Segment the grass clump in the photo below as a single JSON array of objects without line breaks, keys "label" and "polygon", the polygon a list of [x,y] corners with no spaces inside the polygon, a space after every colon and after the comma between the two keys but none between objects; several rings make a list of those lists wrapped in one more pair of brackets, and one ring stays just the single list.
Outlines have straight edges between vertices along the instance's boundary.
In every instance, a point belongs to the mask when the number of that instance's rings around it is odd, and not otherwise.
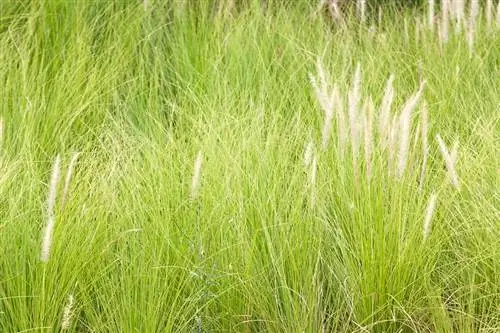
[{"label": "grass clump", "polygon": [[300,2],[195,2],[149,0],[144,2],[4,1],[0,6],[0,310],[0,332],[42,331],[103,332],[218,332],[486,332],[500,330],[500,281],[498,131],[500,96],[498,13],[495,2],[471,3],[465,9],[428,2],[425,8],[404,10],[384,5],[378,12],[364,2],[341,13]]}]

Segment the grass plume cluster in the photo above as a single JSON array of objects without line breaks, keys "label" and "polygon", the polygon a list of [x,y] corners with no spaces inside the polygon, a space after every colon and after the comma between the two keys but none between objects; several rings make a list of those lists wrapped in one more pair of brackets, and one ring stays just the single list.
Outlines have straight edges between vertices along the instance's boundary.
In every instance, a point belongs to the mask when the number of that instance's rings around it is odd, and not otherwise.
[{"label": "grass plume cluster", "polygon": [[500,329],[500,253],[498,141],[500,106],[500,8],[497,1],[474,2],[428,1],[423,8],[403,10],[388,6],[375,10],[367,0],[342,9],[337,1],[321,1],[326,10],[305,1],[3,1],[0,5],[0,303],[0,332],[223,332],[492,332]]}]

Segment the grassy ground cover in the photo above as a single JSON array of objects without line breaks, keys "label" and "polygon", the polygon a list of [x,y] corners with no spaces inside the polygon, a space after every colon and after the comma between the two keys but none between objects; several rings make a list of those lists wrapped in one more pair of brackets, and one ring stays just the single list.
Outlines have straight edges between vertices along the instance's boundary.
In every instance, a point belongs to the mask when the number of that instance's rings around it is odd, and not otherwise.
[{"label": "grassy ground cover", "polygon": [[6,1],[0,3],[0,332],[306,332],[493,332],[500,329],[500,218],[499,207],[500,15],[491,0],[465,9],[463,15],[427,7],[408,10],[383,7],[362,13],[351,9],[339,20],[330,10],[305,1],[229,3],[166,1]]}]

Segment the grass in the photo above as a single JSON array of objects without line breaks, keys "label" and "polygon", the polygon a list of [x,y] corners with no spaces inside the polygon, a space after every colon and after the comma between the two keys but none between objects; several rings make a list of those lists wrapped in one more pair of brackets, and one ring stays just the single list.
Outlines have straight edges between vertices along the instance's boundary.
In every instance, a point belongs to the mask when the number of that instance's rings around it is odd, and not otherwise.
[{"label": "grass", "polygon": [[[499,121],[500,109],[500,30],[487,21],[483,6],[479,11],[472,52],[468,32],[451,29],[447,43],[440,40],[439,28],[426,29],[427,12],[384,7],[381,23],[376,13],[368,13],[363,25],[351,12],[344,23],[334,22],[314,4],[269,2],[267,8],[254,1],[219,7],[203,0],[195,3],[148,1],[146,8],[137,1],[7,1],[0,3],[0,119],[0,331],[5,332],[227,332],[493,332],[500,329]],[[396,150],[392,159],[383,140],[392,133],[378,130],[379,108],[391,73],[395,92],[390,115]],[[326,92],[336,86],[333,115],[323,111],[309,77],[318,77],[317,59],[324,68]],[[359,103],[349,124],[349,95],[358,63],[360,67]],[[52,216],[54,221],[47,260],[41,260],[41,248]],[[417,106],[403,117],[403,107],[426,80]],[[428,145],[421,136],[424,99],[428,115]],[[60,156],[59,178],[51,175],[56,156]],[[339,126],[339,104],[344,106],[346,126]],[[398,140],[399,128],[406,128],[406,140]],[[309,144],[309,162],[304,164],[304,152]],[[455,171],[460,187],[449,180]],[[353,142],[352,127],[360,130]],[[423,163],[425,178],[420,186]],[[359,150],[351,144],[359,139]],[[64,178],[73,170],[68,184]]]}]

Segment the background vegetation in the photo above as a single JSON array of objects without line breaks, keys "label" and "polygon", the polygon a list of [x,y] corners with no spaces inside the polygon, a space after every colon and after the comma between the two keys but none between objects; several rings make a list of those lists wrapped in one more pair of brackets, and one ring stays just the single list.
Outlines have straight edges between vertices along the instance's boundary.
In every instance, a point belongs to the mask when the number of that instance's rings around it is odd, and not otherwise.
[{"label": "background vegetation", "polygon": [[[0,332],[190,332],[492,332],[500,330],[499,137],[500,37],[492,7],[490,19],[483,3],[475,19],[472,48],[470,42],[470,21],[450,22],[449,37],[443,38],[442,12],[428,25],[426,7],[401,11],[390,5],[362,20],[354,8],[339,22],[310,2],[246,1],[232,7],[223,2],[148,1],[147,7],[137,1],[1,1],[0,14]],[[361,102],[378,117],[388,77],[394,73],[395,96],[391,111],[396,121],[406,102],[425,80],[420,102],[411,114],[409,164],[402,176],[394,177],[392,162],[374,133],[372,160],[353,165],[354,143],[341,155],[341,123],[336,112],[325,149],[321,147],[325,116],[310,81],[324,68],[328,89],[337,86],[337,106],[347,102],[359,63]],[[440,134],[450,151],[457,141],[455,166],[461,186],[453,186],[435,135]],[[420,136],[424,99],[428,109],[428,153]],[[437,197],[427,235],[424,224],[432,195]],[[424,182],[420,178],[423,156],[427,156]],[[371,162],[371,176],[364,171]]]}]

